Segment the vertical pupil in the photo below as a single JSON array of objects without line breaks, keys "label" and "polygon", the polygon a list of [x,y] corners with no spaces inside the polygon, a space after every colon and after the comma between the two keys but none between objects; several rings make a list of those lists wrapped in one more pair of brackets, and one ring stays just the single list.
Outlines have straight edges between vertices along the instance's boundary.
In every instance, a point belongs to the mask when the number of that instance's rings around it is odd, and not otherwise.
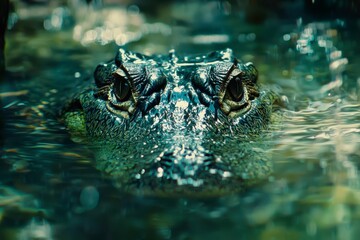
[{"label": "vertical pupil", "polygon": [[123,101],[127,101],[130,96],[130,89],[129,85],[125,79],[118,79],[115,83],[115,94],[118,99],[118,100]]},{"label": "vertical pupil", "polygon": [[239,76],[237,76],[233,78],[232,79],[228,85],[228,92],[229,92],[231,97],[232,97],[234,101],[240,101],[243,95],[243,85],[241,80]]}]

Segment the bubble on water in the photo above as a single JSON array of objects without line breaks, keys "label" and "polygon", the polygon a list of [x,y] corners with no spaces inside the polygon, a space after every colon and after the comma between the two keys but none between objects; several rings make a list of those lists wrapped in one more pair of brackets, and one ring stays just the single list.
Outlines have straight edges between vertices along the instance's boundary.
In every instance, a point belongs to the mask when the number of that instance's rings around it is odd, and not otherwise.
[{"label": "bubble on water", "polygon": [[93,209],[98,205],[99,199],[99,193],[96,187],[92,186],[86,186],[82,191],[80,195],[80,201],[83,207],[89,210],[92,209]]},{"label": "bubble on water", "polygon": [[289,34],[284,34],[283,37],[284,42],[285,41],[289,41],[291,39],[291,35]]},{"label": "bubble on water", "polygon": [[127,10],[129,14],[138,15],[140,12],[140,10],[138,6],[136,5],[130,5]]},{"label": "bubble on water", "polygon": [[256,34],[254,33],[249,33],[248,35],[247,33],[246,39],[249,41],[254,41],[256,38]]},{"label": "bubble on water", "polygon": [[74,77],[76,78],[80,78],[81,77],[81,73],[79,72],[75,72]]}]

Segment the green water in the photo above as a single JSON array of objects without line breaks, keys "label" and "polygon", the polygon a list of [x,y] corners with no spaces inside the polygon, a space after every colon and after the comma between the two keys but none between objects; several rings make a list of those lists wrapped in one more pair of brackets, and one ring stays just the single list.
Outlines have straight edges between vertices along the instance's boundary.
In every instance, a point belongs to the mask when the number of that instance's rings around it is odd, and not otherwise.
[{"label": "green water", "polygon": [[[165,5],[154,15],[147,15],[136,7],[123,8],[119,6],[96,10],[79,7],[68,24],[59,25],[59,21],[49,18],[53,8],[36,6],[39,16],[33,16],[20,6],[19,20],[7,34],[7,76],[0,89],[1,116],[0,205],[0,239],[357,239],[360,233],[360,178],[358,174],[360,159],[360,93],[359,20],[279,18],[271,17],[260,24],[247,23],[239,10],[234,9],[229,13],[225,5],[221,11],[210,3],[203,5],[177,3],[177,5]],[[180,54],[202,53],[230,47],[241,60],[254,62],[260,72],[260,84],[276,89],[286,104],[281,125],[272,131],[273,146],[268,152],[274,167],[271,176],[264,182],[241,192],[212,198],[143,196],[124,193],[107,176],[96,169],[92,151],[84,144],[73,142],[64,128],[56,119],[56,113],[67,100],[67,94],[78,91],[84,78],[90,77],[97,63],[113,58],[118,44],[125,44],[127,49],[149,54],[167,52],[173,48]]]}]

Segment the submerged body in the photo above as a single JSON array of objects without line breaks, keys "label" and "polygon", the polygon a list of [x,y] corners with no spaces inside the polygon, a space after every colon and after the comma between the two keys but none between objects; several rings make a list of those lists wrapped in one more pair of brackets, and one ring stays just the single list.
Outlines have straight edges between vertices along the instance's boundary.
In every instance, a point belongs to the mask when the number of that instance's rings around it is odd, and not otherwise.
[{"label": "submerged body", "polygon": [[83,134],[90,138],[96,148],[95,154],[98,168],[112,176],[119,186],[130,191],[173,193],[186,193],[195,191],[210,194],[241,189],[244,183],[252,182],[267,176],[272,168],[264,152],[266,142],[261,141],[262,131],[268,128],[273,110],[273,105],[276,98],[273,93],[259,89],[257,82],[257,71],[252,63],[241,64],[234,57],[230,49],[215,52],[202,56],[179,58],[173,51],[167,56],[147,56],[120,49],[114,60],[98,66],[94,72],[95,85],[85,90],[67,107],[64,115],[65,123],[71,131]]}]

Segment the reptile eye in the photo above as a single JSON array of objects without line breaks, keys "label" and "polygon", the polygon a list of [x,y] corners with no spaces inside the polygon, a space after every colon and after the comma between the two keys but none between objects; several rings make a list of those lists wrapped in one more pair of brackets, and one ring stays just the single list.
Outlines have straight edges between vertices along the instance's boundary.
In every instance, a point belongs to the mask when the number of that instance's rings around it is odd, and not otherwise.
[{"label": "reptile eye", "polygon": [[244,94],[244,90],[242,81],[240,77],[240,75],[236,75],[238,76],[233,77],[230,81],[227,87],[227,90],[229,94],[233,101],[234,101],[238,102],[242,100]]},{"label": "reptile eye", "polygon": [[115,81],[114,86],[114,93],[117,99],[122,102],[125,101],[129,100],[130,96],[131,96],[131,92],[130,87],[128,83],[125,79],[121,78],[119,78]]}]

